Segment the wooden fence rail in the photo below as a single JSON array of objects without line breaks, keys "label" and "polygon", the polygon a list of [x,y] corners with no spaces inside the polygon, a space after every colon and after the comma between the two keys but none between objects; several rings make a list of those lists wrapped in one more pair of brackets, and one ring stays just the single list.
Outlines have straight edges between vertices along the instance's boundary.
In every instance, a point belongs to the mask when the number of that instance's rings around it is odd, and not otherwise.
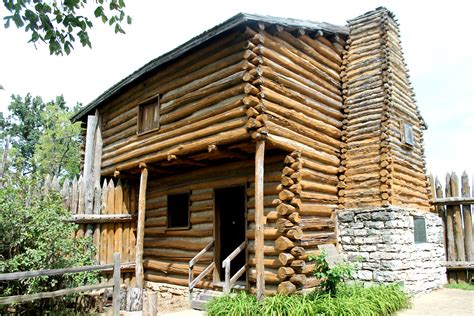
[{"label": "wooden fence rail", "polygon": [[0,281],[4,281],[17,280],[41,276],[48,276],[63,275],[67,273],[73,273],[97,271],[102,271],[113,268],[113,281],[105,284],[88,285],[48,292],[44,292],[25,295],[20,295],[4,297],[0,297],[0,305],[18,303],[45,298],[49,298],[84,292],[106,288],[113,288],[113,315],[118,316],[120,308],[120,272],[121,268],[120,259],[120,253],[114,253],[113,259],[115,263],[111,264],[79,267],[63,269],[30,271],[0,274]]},{"label": "wooden fence rail", "polygon": [[465,171],[461,177],[461,184],[458,177],[455,173],[447,173],[444,189],[439,179],[434,179],[430,176],[431,187],[433,194],[433,203],[444,224],[444,236],[448,274],[448,279],[450,283],[470,281],[474,276],[474,254],[472,205],[474,204],[474,199],[471,195],[471,185],[467,174]]}]

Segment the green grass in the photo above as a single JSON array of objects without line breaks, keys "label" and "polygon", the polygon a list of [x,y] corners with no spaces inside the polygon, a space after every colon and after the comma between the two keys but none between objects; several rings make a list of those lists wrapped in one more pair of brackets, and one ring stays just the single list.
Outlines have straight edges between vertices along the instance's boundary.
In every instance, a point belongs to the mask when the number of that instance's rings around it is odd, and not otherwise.
[{"label": "green grass", "polygon": [[278,295],[267,297],[261,302],[257,302],[254,296],[242,292],[220,297],[209,302],[206,307],[209,316],[222,315],[242,315],[297,316],[315,315],[342,316],[370,316],[389,315],[398,310],[409,307],[409,298],[398,285],[376,285],[368,287],[358,284],[351,285],[339,285],[336,297],[314,292],[310,294],[302,295],[298,294],[287,296]]},{"label": "green grass", "polygon": [[460,284],[449,284],[445,285],[446,288],[457,289],[465,290],[469,290],[474,291],[474,284],[462,283]]}]

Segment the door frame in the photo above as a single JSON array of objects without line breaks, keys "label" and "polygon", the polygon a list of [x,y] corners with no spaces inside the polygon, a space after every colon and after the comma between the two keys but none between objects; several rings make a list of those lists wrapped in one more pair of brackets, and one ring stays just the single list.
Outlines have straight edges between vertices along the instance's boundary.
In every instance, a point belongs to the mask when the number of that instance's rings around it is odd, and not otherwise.
[{"label": "door frame", "polygon": [[[213,211],[214,229],[213,233],[214,243],[214,262],[216,266],[213,272],[213,283],[217,284],[222,282],[219,273],[221,262],[219,262],[220,249],[220,239],[219,232],[220,234],[219,219],[220,219],[217,212],[216,203],[216,190],[220,189],[231,188],[243,187],[245,200],[244,211],[245,240],[248,244],[247,234],[248,230],[248,198],[247,191],[249,187],[249,183],[247,180],[245,183],[235,184],[225,186],[217,186],[213,188]],[[248,252],[248,245],[245,249],[245,264],[248,264],[249,255]],[[249,274],[247,269],[245,274],[246,278],[246,289],[249,285]]]}]

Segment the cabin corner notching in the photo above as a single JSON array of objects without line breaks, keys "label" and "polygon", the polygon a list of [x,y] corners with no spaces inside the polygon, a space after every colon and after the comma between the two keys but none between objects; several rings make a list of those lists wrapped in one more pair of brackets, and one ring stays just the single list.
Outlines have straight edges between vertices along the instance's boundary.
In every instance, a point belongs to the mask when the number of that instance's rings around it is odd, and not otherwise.
[{"label": "cabin corner notching", "polygon": [[[92,112],[98,117],[103,152],[92,168],[100,168],[102,177],[118,176],[129,183],[145,201],[142,244],[144,280],[184,286],[191,284],[204,288],[226,288],[230,283],[243,286],[258,294],[289,293],[314,287],[320,282],[313,275],[314,263],[307,261],[310,255],[318,253],[318,244],[338,244],[336,209],[375,210],[382,208],[414,209],[428,214],[429,206],[422,137],[423,121],[414,102],[398,36],[398,27],[392,14],[383,7],[349,21],[347,27],[322,23],[240,14],[149,63],[113,87],[81,111],[74,119],[85,121]],[[189,275],[188,262],[202,252],[193,268],[194,275]],[[400,128],[400,120],[410,125],[410,138]],[[144,169],[147,173],[145,192],[139,180]],[[232,258],[230,269],[221,268],[228,262]],[[391,242],[379,241],[388,248]],[[340,233],[344,252],[345,239]]]}]

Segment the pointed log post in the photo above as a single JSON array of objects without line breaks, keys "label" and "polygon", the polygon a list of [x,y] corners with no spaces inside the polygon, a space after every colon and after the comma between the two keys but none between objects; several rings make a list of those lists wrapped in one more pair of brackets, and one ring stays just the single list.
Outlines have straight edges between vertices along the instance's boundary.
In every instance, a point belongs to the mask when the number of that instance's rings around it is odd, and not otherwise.
[{"label": "pointed log post", "polygon": [[[473,233],[472,216],[471,209],[471,205],[466,204],[462,206],[463,210],[464,226],[464,239],[465,245],[466,261],[474,261]],[[467,173],[464,171],[461,178],[461,182],[462,184],[461,189],[463,197],[471,197],[471,190]]]},{"label": "pointed log post", "polygon": [[265,288],[264,253],[264,226],[265,222],[264,213],[264,164],[265,140],[257,140],[255,159],[255,220],[256,224],[255,229],[255,242],[256,274],[257,300],[263,300]]},{"label": "pointed log post", "polygon": [[[83,176],[83,186],[85,209],[85,214],[92,214],[93,210],[94,186],[93,171],[94,157],[95,137],[97,125],[97,116],[89,115],[87,119],[87,129],[85,149],[84,165]],[[86,236],[92,236],[92,225],[87,225]]]},{"label": "pointed log post", "polygon": [[[453,219],[455,238],[455,244],[457,257],[457,261],[464,261],[466,260],[464,243],[463,232],[462,216],[461,211],[461,205],[453,205],[454,214]],[[450,179],[451,185],[451,193],[453,197],[458,197],[460,192],[459,187],[459,179],[455,173],[453,172]]]},{"label": "pointed log post", "polygon": [[138,210],[137,230],[136,253],[136,265],[135,272],[136,278],[136,287],[143,289],[144,284],[143,257],[144,230],[145,217],[146,205],[146,195],[148,172],[147,168],[145,163],[140,163],[141,174],[139,191]]}]

